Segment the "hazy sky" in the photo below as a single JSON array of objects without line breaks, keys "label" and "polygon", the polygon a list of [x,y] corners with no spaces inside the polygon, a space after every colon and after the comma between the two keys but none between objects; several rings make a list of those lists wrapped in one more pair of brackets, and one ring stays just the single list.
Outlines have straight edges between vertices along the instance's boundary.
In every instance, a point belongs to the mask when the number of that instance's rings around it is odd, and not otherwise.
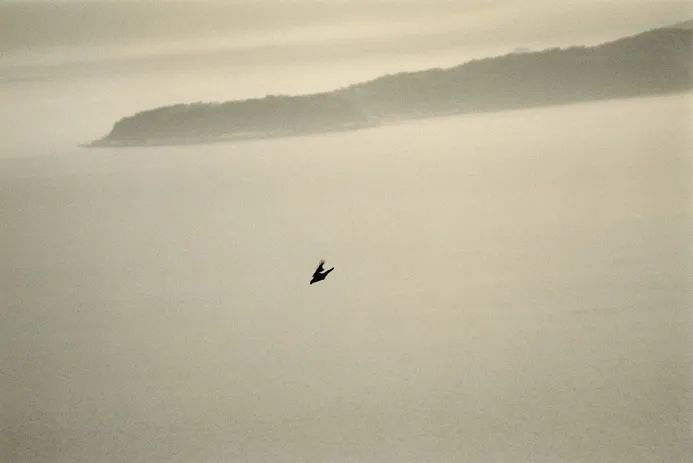
[{"label": "hazy sky", "polygon": [[[692,93],[410,121],[373,129],[232,143],[99,150],[80,147],[108,133],[117,120],[143,110],[174,104],[319,92],[395,72],[449,65],[510,50],[595,43],[693,18],[691,1],[591,0],[446,0],[26,1],[0,2],[0,462],[269,462],[406,463],[426,461],[619,463],[682,462],[691,454],[691,225]],[[309,286],[307,280],[321,256],[337,269],[324,284]]]},{"label": "hazy sky", "polygon": [[179,53],[259,47],[294,47],[319,46],[328,54],[330,47],[348,47],[353,53],[392,52],[427,52],[431,50],[493,42],[514,43],[518,46],[547,46],[594,42],[677,22],[693,17],[693,1],[585,0],[576,1],[536,0],[301,0],[169,1],[164,0],[104,1],[23,1],[0,1],[0,51],[6,64],[85,59],[100,60],[115,56],[144,54]]}]

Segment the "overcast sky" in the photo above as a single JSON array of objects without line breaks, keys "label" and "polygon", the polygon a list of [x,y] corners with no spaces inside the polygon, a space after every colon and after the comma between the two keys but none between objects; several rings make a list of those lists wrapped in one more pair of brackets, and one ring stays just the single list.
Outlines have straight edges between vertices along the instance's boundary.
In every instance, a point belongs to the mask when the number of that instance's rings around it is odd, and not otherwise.
[{"label": "overcast sky", "polygon": [[693,1],[637,0],[296,0],[173,1],[161,0],[12,1],[0,0],[0,60],[7,64],[80,60],[99,60],[125,56],[146,56],[167,54],[252,51],[258,47],[284,49],[290,54],[301,48],[304,54],[358,53],[427,53],[447,48],[469,47],[492,43],[539,47],[590,44],[693,18]]}]

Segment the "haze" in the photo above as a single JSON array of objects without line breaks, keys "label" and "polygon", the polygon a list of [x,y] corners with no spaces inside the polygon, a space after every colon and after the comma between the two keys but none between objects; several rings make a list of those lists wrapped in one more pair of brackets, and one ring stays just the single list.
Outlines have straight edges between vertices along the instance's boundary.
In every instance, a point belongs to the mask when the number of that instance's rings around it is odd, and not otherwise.
[{"label": "haze", "polygon": [[[277,47],[291,59],[318,59],[337,54],[360,55],[386,52],[417,53],[455,49],[479,49],[506,44],[539,47],[593,43],[676,22],[691,15],[691,2],[676,1],[634,2],[629,0],[609,1],[558,2],[543,0],[519,2],[508,0],[474,0],[461,3],[447,0],[363,1],[323,0],[261,1],[128,1],[0,2],[0,49],[5,63],[59,62],[78,60],[101,60],[117,57],[171,53],[212,52],[223,56],[244,50],[256,52],[263,47]],[[311,50],[308,56],[300,56],[306,48]]]},{"label": "haze", "polygon": [[[449,65],[517,49],[592,44],[691,19],[691,2],[581,1],[260,1],[224,2],[0,2],[0,461],[15,462],[459,462],[596,463],[688,462],[693,453],[691,343],[693,148],[693,94],[687,93],[411,121],[371,129],[279,139],[183,146],[87,149],[79,146],[108,132],[119,118],[154,106],[328,90],[388,73]],[[324,282],[307,284],[320,258],[336,268]]]}]

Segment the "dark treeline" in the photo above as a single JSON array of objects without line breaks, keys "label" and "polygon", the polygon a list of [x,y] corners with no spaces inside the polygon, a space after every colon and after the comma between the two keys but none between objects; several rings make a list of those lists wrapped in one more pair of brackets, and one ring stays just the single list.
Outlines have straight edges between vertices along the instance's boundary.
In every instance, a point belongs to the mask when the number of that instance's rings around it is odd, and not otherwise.
[{"label": "dark treeline", "polygon": [[332,94],[317,94],[293,97],[285,96],[268,96],[263,99],[256,99],[218,103],[205,103],[181,104],[142,112],[117,122],[106,141],[145,142],[169,141],[174,142],[205,140],[228,135],[264,136],[270,133],[279,134],[304,133],[362,126],[366,123],[366,118],[347,100]]},{"label": "dark treeline", "polygon": [[458,67],[392,75],[336,92],[370,114],[380,116],[413,113],[466,112],[565,103],[681,91],[692,88],[693,30],[661,29],[594,47],[574,47],[566,49],[553,49],[532,53],[513,54],[469,62]]},{"label": "dark treeline", "polygon": [[664,28],[593,47],[575,47],[514,54],[472,61],[456,67],[390,75],[327,93],[302,96],[269,96],[265,98],[212,104],[200,103],[165,107],[139,113],[121,120],[115,124],[110,134],[94,144],[103,145],[191,142],[226,137],[257,137],[339,130],[383,123],[393,119],[420,117],[461,112],[476,112],[678,92],[693,89],[693,31],[685,28]]}]

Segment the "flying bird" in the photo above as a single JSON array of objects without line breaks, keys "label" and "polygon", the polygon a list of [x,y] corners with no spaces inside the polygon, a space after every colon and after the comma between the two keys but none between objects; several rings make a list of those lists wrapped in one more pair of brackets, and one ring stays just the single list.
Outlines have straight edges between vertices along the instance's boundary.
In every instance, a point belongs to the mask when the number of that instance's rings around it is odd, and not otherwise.
[{"label": "flying bird", "polygon": [[311,284],[324,280],[329,273],[335,268],[333,267],[327,270],[324,270],[324,260],[321,260],[317,268],[313,274],[310,283]]}]

